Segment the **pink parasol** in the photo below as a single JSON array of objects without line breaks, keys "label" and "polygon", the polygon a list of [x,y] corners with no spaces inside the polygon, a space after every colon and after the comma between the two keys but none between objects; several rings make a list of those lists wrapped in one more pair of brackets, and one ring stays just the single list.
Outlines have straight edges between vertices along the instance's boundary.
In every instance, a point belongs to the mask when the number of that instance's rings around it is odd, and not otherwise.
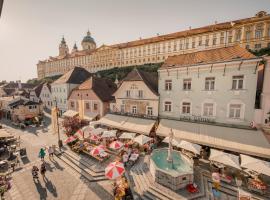
[{"label": "pink parasol", "polygon": [[76,135],[80,138],[84,138],[84,132],[80,129],[74,134]]},{"label": "pink parasol", "polygon": [[119,148],[123,147],[123,143],[119,141],[114,141],[108,146],[112,149],[121,149]]},{"label": "pink parasol", "polygon": [[94,156],[100,155],[101,153],[105,151],[103,148],[99,147],[95,147],[91,150],[90,154]]},{"label": "pink parasol", "polygon": [[95,141],[96,141],[100,139],[100,137],[96,135],[91,135],[90,138],[90,140]]},{"label": "pink parasol", "polygon": [[72,142],[78,139],[76,138],[78,137],[72,136],[71,136],[65,140],[66,145],[67,144]]},{"label": "pink parasol", "polygon": [[125,171],[125,169],[123,163],[116,161],[117,162],[113,162],[108,165],[105,169],[105,176],[109,179],[115,179],[121,176],[122,176]]}]

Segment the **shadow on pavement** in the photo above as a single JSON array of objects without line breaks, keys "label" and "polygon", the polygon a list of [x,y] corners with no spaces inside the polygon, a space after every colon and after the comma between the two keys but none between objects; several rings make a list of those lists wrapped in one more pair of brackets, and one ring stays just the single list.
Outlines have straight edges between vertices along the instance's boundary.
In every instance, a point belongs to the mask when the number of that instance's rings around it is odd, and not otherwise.
[{"label": "shadow on pavement", "polygon": [[24,165],[30,162],[29,158],[28,157],[24,157],[22,158],[21,159],[21,160]]},{"label": "shadow on pavement", "polygon": [[46,200],[47,198],[47,192],[46,188],[43,188],[42,185],[41,185],[39,180],[35,181],[34,181],[36,188],[40,196],[40,200]]},{"label": "shadow on pavement", "polygon": [[60,165],[59,164],[56,160],[53,159],[52,162],[54,164],[55,168],[60,170],[62,171],[65,169]]},{"label": "shadow on pavement", "polygon": [[46,178],[45,179],[45,185],[47,189],[50,193],[52,193],[53,196],[56,197],[58,196],[56,188],[51,181]]}]

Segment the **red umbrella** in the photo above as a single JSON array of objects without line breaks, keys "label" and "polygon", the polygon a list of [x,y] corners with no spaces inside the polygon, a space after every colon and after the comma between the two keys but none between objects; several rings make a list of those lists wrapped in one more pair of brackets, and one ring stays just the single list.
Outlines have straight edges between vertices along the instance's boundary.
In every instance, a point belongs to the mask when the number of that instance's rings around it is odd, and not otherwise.
[{"label": "red umbrella", "polygon": [[100,155],[100,153],[105,151],[103,148],[99,147],[95,147],[91,150],[90,154],[94,156]]},{"label": "red umbrella", "polygon": [[111,149],[121,149],[119,148],[123,147],[124,144],[122,142],[118,141],[114,141],[109,145]]},{"label": "red umbrella", "polygon": [[74,134],[81,138],[84,138],[84,132],[80,129]]},{"label": "red umbrella", "polygon": [[108,165],[105,169],[105,176],[109,179],[115,179],[121,176],[122,176],[122,175],[125,171],[125,169],[123,163],[122,163],[118,161],[114,162],[113,162]]},{"label": "red umbrella", "polygon": [[100,139],[100,137],[96,135],[91,135],[90,138],[90,140],[96,141]]},{"label": "red umbrella", "polygon": [[67,144],[72,142],[78,139],[76,138],[78,137],[72,136],[71,136],[65,140],[66,145]]}]

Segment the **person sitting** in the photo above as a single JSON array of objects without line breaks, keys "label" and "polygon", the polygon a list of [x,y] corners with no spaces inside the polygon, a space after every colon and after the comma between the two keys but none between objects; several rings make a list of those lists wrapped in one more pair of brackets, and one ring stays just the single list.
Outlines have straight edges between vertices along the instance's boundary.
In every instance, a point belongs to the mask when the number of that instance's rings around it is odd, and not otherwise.
[{"label": "person sitting", "polygon": [[33,166],[32,169],[32,175],[34,180],[37,179],[38,179],[38,172],[39,170],[37,166]]}]

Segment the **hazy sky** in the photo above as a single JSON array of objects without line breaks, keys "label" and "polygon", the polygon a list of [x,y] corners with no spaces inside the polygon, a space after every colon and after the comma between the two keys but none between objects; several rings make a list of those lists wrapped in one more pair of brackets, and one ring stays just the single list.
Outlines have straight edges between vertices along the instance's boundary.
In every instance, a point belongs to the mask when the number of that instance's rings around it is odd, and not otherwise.
[{"label": "hazy sky", "polygon": [[4,4],[0,21],[0,80],[15,80],[20,79],[24,81],[37,76],[36,69],[36,64],[40,59],[44,59],[58,54],[58,46],[63,34],[71,50],[75,41],[80,49],[81,47],[80,43],[89,28],[98,46],[104,44],[111,44],[153,36],[157,33],[163,34],[188,29],[189,25],[193,28],[202,26],[212,24],[216,21],[221,22],[254,16],[256,12],[263,10],[270,12],[270,0],[132,0],[34,0],[4,0]]}]

